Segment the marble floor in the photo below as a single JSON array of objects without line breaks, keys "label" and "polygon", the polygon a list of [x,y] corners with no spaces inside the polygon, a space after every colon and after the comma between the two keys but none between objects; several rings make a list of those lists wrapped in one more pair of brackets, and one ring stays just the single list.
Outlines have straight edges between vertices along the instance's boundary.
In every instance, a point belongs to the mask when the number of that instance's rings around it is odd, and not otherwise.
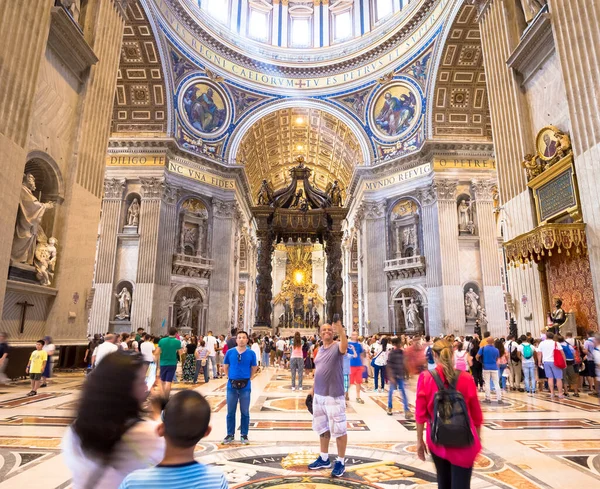
[{"label": "marble floor", "polygon": [[[225,381],[215,380],[198,388],[210,401],[213,411],[211,436],[197,445],[197,458],[202,462],[220,466],[227,475],[231,488],[258,489],[314,489],[344,487],[360,489],[375,488],[390,489],[416,487],[437,488],[432,462],[420,462],[415,455],[415,424],[402,416],[400,403],[395,399],[394,416],[385,414],[387,394],[364,393],[365,403],[349,402],[347,411],[349,442],[346,473],[343,479],[331,480],[328,471],[309,473],[305,465],[314,459],[318,448],[317,439],[311,430],[310,417],[303,404],[305,392],[292,392],[289,371],[270,369],[260,374],[253,384],[251,411],[250,446],[219,444],[225,433]],[[544,393],[531,398],[522,393],[508,393],[505,405],[484,405],[485,425],[482,431],[484,450],[477,461],[472,488],[553,488],[600,487],[600,410],[596,399],[587,395],[562,401],[550,401]],[[0,388],[0,488],[66,489],[71,487],[70,476],[63,463],[59,447],[62,434],[72,419],[83,380],[82,373],[59,373],[52,385],[34,399],[25,396],[29,390],[26,381]],[[409,386],[409,399],[414,402],[414,380]],[[179,384],[175,390],[192,387]],[[312,383],[308,378],[305,387]]]}]

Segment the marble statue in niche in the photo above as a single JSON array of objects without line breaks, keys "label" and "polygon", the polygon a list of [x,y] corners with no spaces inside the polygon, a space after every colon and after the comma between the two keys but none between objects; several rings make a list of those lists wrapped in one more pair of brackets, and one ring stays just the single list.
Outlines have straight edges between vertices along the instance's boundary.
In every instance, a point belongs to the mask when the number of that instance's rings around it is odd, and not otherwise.
[{"label": "marble statue in niche", "polygon": [[183,296],[179,305],[179,309],[177,313],[178,328],[187,328],[191,329],[192,327],[191,321],[192,319],[193,308],[200,302],[200,298],[188,298],[185,296]]},{"label": "marble statue in niche", "polygon": [[187,226],[183,226],[181,234],[181,248],[184,254],[189,255],[195,255],[197,248],[197,232],[196,228]]},{"label": "marble statue in niche", "polygon": [[418,307],[413,298],[411,298],[408,306],[406,310],[407,330],[410,331],[421,331],[423,328],[423,322],[419,315]]},{"label": "marble statue in niche", "polygon": [[473,221],[473,216],[471,203],[464,199],[462,199],[459,204],[457,211],[458,215],[459,231],[460,233],[469,234],[474,234],[475,227]]},{"label": "marble statue in niche", "polygon": [[403,229],[402,236],[402,256],[415,256],[418,254],[417,243],[417,232],[416,225],[411,225]]},{"label": "marble statue in niche", "polygon": [[469,291],[465,295],[465,310],[467,318],[472,319],[478,318],[477,316],[479,305],[479,295],[475,292],[474,292],[473,288],[469,288]]},{"label": "marble statue in niche", "polygon": [[131,295],[129,291],[126,287],[123,287],[121,291],[115,294],[119,302],[119,312],[114,319],[125,320],[130,318],[131,305]]},{"label": "marble statue in niche", "polygon": [[131,226],[138,227],[139,223],[140,208],[140,204],[138,198],[134,198],[128,209],[127,214],[127,226]]},{"label": "marble statue in niche", "polygon": [[32,194],[36,190],[35,177],[30,173],[24,175],[23,180],[18,211],[11,252],[11,258],[14,262],[23,263],[30,265],[34,265],[34,256],[38,242],[47,243],[47,238],[41,226],[42,220],[46,211],[54,207],[53,202],[42,203]]},{"label": "marble statue in niche", "polygon": [[41,241],[37,243],[34,260],[34,264],[36,271],[36,277],[42,286],[50,286],[54,277],[54,272],[56,263],[57,253],[56,247],[57,241],[55,237],[49,238],[47,243]]}]

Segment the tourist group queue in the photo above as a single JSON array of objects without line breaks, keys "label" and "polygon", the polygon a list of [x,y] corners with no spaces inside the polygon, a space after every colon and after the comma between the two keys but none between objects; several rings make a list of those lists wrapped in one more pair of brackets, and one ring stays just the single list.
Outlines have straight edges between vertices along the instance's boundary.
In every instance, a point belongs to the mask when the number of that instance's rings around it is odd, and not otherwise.
[{"label": "tourist group queue", "polygon": [[[298,333],[291,338],[249,337],[245,331],[235,331],[227,338],[207,334],[203,339],[180,336],[175,328],[158,341],[141,331],[133,338],[109,334],[91,339],[88,351],[90,366],[74,422],[67,430],[62,443],[64,459],[72,473],[74,489],[104,488],[109,489],[192,487],[207,489],[229,487],[224,474],[214,467],[201,464],[194,459],[196,444],[211,433],[211,409],[207,400],[195,390],[185,390],[170,396],[172,382],[196,382],[198,365],[206,383],[212,378],[225,377],[227,384],[227,432],[222,444],[234,442],[238,405],[241,413],[241,444],[248,444],[249,410],[252,381],[262,367],[292,368],[296,371],[293,389],[306,390],[306,405],[312,416],[312,426],[319,439],[319,454],[307,469],[330,472],[331,477],[344,476],[348,438],[346,415],[347,402],[365,403],[361,396],[371,375],[377,392],[388,389],[388,414],[392,414],[393,392],[399,390],[406,417],[416,419],[417,455],[422,461],[430,454],[436,469],[439,488],[469,489],[474,462],[481,449],[480,431],[483,417],[477,390],[485,389],[484,401],[489,402],[492,390],[500,403],[503,389],[523,390],[534,395],[537,383],[544,383],[553,395],[561,397],[570,392],[577,396],[582,388],[600,388],[600,334],[582,339],[549,334],[535,340],[531,336],[494,338],[487,332],[483,336],[439,338],[379,335],[363,338],[354,332],[348,337],[340,321],[335,318],[333,324],[322,324],[318,335],[303,339]],[[404,384],[411,375],[418,375],[414,414],[409,410]],[[302,383],[305,368],[313,381],[309,390]],[[333,438],[337,451],[336,459],[330,459],[329,449]],[[524,390],[521,385],[521,373],[524,378]],[[576,382],[571,371],[577,372]]]}]

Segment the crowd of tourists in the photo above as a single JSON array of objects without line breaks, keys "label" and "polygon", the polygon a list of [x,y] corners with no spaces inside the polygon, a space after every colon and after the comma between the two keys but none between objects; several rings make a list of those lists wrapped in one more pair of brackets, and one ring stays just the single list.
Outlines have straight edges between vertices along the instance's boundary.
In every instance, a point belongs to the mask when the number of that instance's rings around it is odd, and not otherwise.
[{"label": "crowd of tourists", "polygon": [[[201,373],[204,383],[222,377],[226,379],[227,417],[224,445],[234,442],[238,406],[240,413],[240,443],[248,444],[252,380],[261,369],[291,369],[292,390],[307,392],[306,405],[312,416],[312,426],[319,439],[319,457],[307,467],[311,470],[331,469],[331,477],[341,477],[345,474],[346,450],[348,441],[346,411],[348,402],[364,403],[362,392],[388,393],[388,414],[392,416],[394,395],[398,391],[406,418],[416,420],[417,456],[424,461],[429,453],[436,467],[439,488],[469,488],[474,461],[481,449],[480,430],[483,420],[478,391],[484,391],[483,402],[491,402],[492,392],[501,404],[503,392],[520,391],[533,395],[546,388],[552,397],[579,396],[586,390],[600,389],[600,335],[591,334],[584,338],[548,333],[536,339],[528,335],[493,338],[488,331],[482,336],[441,337],[394,335],[361,336],[355,331],[349,336],[339,320],[321,327],[318,335],[284,337],[252,335],[234,330],[226,337],[208,333],[203,337],[181,335],[172,327],[164,338],[154,338],[141,330],[135,335],[107,335],[92,338],[85,355],[90,367],[74,422],[65,435],[62,446],[66,462],[73,474],[73,488],[129,489],[188,486],[206,489],[229,487],[218,469],[194,461],[195,444],[210,433],[211,406],[199,392],[187,389],[170,396],[172,382],[197,383]],[[415,411],[410,411],[404,385],[411,376],[417,376]],[[43,355],[32,355],[30,368],[43,369],[39,362]],[[337,449],[335,460],[329,458],[329,447],[333,438]],[[309,375],[312,388],[302,382]],[[36,352],[44,346],[38,342]]]}]

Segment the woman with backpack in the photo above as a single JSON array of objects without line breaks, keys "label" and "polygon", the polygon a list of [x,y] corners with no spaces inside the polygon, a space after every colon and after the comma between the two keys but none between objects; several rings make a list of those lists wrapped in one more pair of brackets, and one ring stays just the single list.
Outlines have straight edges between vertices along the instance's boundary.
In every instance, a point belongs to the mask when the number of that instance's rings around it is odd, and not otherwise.
[{"label": "woman with backpack", "polygon": [[[468,489],[475,460],[481,450],[480,433],[483,418],[475,384],[472,377],[454,368],[453,348],[446,340],[437,340],[432,347],[436,366],[432,371],[423,372],[420,376],[417,385],[416,408],[417,438],[417,454],[420,460],[425,461],[425,455],[430,452],[436,468],[438,487],[454,489]],[[427,424],[426,443],[424,439],[425,424]]]}]

